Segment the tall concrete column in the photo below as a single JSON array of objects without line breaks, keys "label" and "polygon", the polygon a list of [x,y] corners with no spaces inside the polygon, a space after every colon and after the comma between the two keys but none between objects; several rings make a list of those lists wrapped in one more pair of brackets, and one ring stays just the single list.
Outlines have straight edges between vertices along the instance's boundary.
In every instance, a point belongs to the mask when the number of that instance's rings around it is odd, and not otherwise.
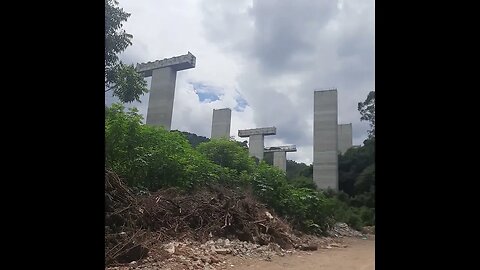
[{"label": "tall concrete column", "polygon": [[273,164],[274,166],[279,168],[283,171],[286,172],[286,152],[274,152],[273,155]]},{"label": "tall concrete column", "polygon": [[292,145],[288,146],[280,146],[265,148],[264,152],[273,152],[273,164],[274,166],[279,168],[283,171],[286,172],[286,152],[296,152],[297,150],[295,145]]},{"label": "tall concrete column", "polygon": [[267,128],[262,128],[243,130],[239,130],[238,132],[238,136],[241,137],[249,137],[249,155],[257,157],[259,160],[263,160],[264,156],[264,136],[271,135],[275,135],[276,133],[276,128],[274,127],[265,127]]},{"label": "tall concrete column", "polygon": [[174,99],[176,76],[177,71],[193,68],[195,67],[196,59],[190,52],[188,54],[152,62],[137,64],[136,71],[147,77],[152,76],[151,88],[147,113],[146,122],[149,125],[158,126],[162,126],[169,130],[171,129],[171,124],[172,120]]},{"label": "tall concrete column", "polygon": [[212,125],[211,138],[230,138],[231,113],[231,109],[227,108],[223,108],[225,109],[213,109]]},{"label": "tall concrete column", "polygon": [[249,136],[249,150],[250,156],[254,156],[258,158],[259,160],[263,160],[264,156],[264,136],[263,134],[259,134],[257,135],[253,135]]},{"label": "tall concrete column", "polygon": [[338,110],[337,89],[332,90],[318,91],[314,91],[314,142],[313,165],[313,180],[319,189],[326,189],[330,188],[334,190],[338,191]]},{"label": "tall concrete column", "polygon": [[151,125],[158,125],[163,126],[167,129],[170,130],[173,112],[174,96],[175,92],[176,74],[177,73],[172,67],[164,67],[166,68],[156,69],[152,71],[152,76],[150,94],[147,115],[146,120],[146,124]]},{"label": "tall concrete column", "polygon": [[350,148],[351,148],[353,144],[352,125],[351,123],[347,124],[339,124],[338,127],[338,151],[342,153],[343,154]]}]

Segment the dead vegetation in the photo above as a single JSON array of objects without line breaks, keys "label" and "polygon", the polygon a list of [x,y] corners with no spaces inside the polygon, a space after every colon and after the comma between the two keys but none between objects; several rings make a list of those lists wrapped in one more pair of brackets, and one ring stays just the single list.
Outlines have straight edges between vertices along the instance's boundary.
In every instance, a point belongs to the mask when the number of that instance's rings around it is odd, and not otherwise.
[{"label": "dead vegetation", "polygon": [[145,258],[149,249],[156,245],[176,239],[189,239],[203,243],[209,240],[221,237],[240,240],[263,245],[275,243],[284,249],[288,249],[299,246],[299,238],[293,235],[291,226],[285,221],[275,215],[275,213],[259,202],[250,193],[232,190],[217,186],[210,186],[192,193],[187,193],[174,188],[166,189],[144,196],[136,196],[113,171],[105,170],[105,260],[107,265],[117,263],[124,263]]}]

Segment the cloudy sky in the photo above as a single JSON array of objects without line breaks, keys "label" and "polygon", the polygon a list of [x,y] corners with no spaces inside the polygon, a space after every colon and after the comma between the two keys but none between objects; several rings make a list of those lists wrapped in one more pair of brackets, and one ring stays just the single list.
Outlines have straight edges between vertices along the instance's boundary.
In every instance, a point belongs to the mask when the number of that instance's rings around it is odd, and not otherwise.
[{"label": "cloudy sky", "polygon": [[[232,108],[231,136],[242,142],[244,138],[238,138],[238,130],[271,126],[277,127],[277,135],[265,137],[265,146],[292,144],[297,145],[297,152],[287,153],[287,159],[311,164],[313,159],[313,90],[338,89],[339,123],[353,123],[353,145],[361,145],[367,135],[368,123],[360,121],[360,115],[357,110],[357,103],[363,101],[375,85],[374,46],[374,0],[227,0],[119,0],[120,6],[131,15],[123,28],[133,35],[133,44],[120,56],[123,62],[133,64],[157,60],[185,54],[189,51],[196,56],[196,68],[177,72],[172,128],[210,137],[212,114],[212,109]],[[148,94],[142,97],[142,102],[129,105],[137,107],[146,117]],[[115,100],[106,94],[107,105]],[[146,79],[150,87],[150,78]]]}]

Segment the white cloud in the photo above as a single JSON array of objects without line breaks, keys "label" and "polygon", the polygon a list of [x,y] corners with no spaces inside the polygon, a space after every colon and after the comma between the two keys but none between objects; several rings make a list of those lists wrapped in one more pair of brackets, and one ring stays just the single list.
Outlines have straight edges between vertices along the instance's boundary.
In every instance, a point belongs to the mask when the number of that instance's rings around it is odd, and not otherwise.
[{"label": "white cloud", "polygon": [[[122,60],[128,63],[146,62],[181,55],[190,51],[197,57],[196,68],[178,72],[172,123],[172,129],[179,129],[210,137],[212,110],[227,107],[232,109],[231,135],[236,137],[238,129],[246,129],[267,126],[277,126],[277,135],[264,138],[266,146],[277,144],[296,144],[298,151],[287,154],[287,158],[301,162],[312,163],[313,122],[313,90],[334,87],[338,88],[339,110],[339,123],[353,123],[354,144],[361,144],[367,135],[368,123],[360,122],[360,116],[357,110],[357,103],[363,101],[370,90],[374,89],[374,0],[298,1],[263,0],[256,1],[190,0],[181,1],[168,0],[120,0],[120,6],[132,15],[123,27],[133,35],[133,44],[121,56]],[[200,102],[193,89],[192,83],[201,83],[210,87],[221,98],[212,102]],[[248,104],[243,111],[235,111],[239,97],[245,99]],[[142,100],[140,111],[146,113],[147,95]],[[242,142],[245,138],[236,138]]]}]

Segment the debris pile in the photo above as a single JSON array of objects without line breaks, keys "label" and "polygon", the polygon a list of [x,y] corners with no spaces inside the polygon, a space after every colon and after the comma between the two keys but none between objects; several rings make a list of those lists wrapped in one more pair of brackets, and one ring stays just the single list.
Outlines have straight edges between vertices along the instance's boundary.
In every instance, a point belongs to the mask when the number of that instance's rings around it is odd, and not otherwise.
[{"label": "debris pile", "polygon": [[365,235],[358,231],[353,229],[350,227],[345,223],[343,223],[339,222],[334,224],[333,228],[332,228],[327,232],[330,236],[335,237],[365,237],[363,236]]},{"label": "debris pile", "polygon": [[105,172],[105,262],[107,265],[115,262],[126,263],[136,259],[140,259],[146,257],[148,253],[148,249],[140,244],[147,238],[146,233],[139,229],[143,215],[138,209],[139,204],[135,196],[132,192],[121,180],[114,172],[106,169]]},{"label": "debris pile", "polygon": [[362,232],[365,234],[367,234],[374,235],[375,233],[375,226],[366,226],[362,228]]},{"label": "debris pile", "polygon": [[[135,195],[113,171],[105,170],[105,259],[107,265],[118,263],[128,263],[145,258],[151,249],[161,243],[177,240],[183,240],[187,239],[204,243],[220,237],[232,240],[236,239],[260,246],[264,246],[275,243],[282,249],[290,249],[299,246],[300,239],[294,235],[291,226],[263,204],[259,203],[252,194],[241,193],[219,186],[211,186],[193,193],[188,193],[174,188],[166,189],[142,196]],[[241,251],[231,251],[241,255]]]},{"label": "debris pile", "polygon": [[163,244],[159,244],[155,247],[151,249],[150,256],[143,260],[133,262],[127,265],[122,265],[107,267],[108,270],[161,269],[226,269],[231,268],[232,264],[235,259],[246,259],[251,258],[269,261],[276,256],[289,256],[301,252],[305,252],[322,248],[327,249],[336,247],[339,248],[347,246],[338,242],[338,239],[328,238],[316,238],[310,235],[308,239],[304,239],[305,242],[310,241],[310,244],[303,244],[304,247],[309,247],[313,249],[304,249],[300,248],[285,250],[275,243],[270,243],[266,245],[257,244],[236,239],[232,240],[221,238],[214,240],[210,240],[202,244],[197,241],[191,241],[187,239],[182,241],[173,241]]},{"label": "debris pile", "polygon": [[150,229],[160,233],[159,240],[166,241],[185,238],[205,242],[214,237],[223,237],[265,245],[269,243],[277,243],[283,248],[289,249],[295,246],[291,238],[292,230],[289,224],[256,200],[251,194],[239,193],[223,187],[209,187],[191,194],[174,189],[161,190],[143,199],[141,204],[144,211],[144,224]]},{"label": "debris pile", "polygon": [[109,269],[147,269],[166,269],[177,265],[179,269],[220,269],[227,266],[228,258],[259,258],[268,260],[273,256],[283,256],[297,252],[307,252],[323,248],[342,247],[339,237],[350,236],[361,236],[362,234],[350,228],[345,223],[337,223],[330,232],[331,237],[318,237],[294,231],[288,222],[279,217],[270,209],[256,200],[252,194],[237,191],[220,186],[212,186],[190,193],[173,188],[165,189],[152,193],[135,194],[113,171],[105,170],[105,262]]}]

